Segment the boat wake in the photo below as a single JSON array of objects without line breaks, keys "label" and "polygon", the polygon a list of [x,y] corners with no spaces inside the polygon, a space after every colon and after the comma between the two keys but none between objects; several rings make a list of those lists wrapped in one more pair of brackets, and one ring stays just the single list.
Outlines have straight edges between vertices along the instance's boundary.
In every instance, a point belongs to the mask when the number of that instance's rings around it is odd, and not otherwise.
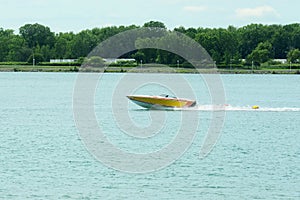
[{"label": "boat wake", "polygon": [[268,107],[248,106],[241,106],[223,105],[196,105],[198,106],[187,108],[176,108],[173,110],[177,110],[204,111],[241,111],[268,112],[300,112],[300,108],[292,107],[280,107],[276,108]]}]

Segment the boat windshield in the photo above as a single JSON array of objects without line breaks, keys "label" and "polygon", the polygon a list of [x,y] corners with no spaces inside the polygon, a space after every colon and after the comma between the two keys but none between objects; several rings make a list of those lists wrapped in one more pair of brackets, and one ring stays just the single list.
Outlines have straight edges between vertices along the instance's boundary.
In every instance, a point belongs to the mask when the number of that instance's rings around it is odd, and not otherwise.
[{"label": "boat windshield", "polygon": [[177,97],[166,94],[160,94],[159,96],[167,98],[177,98]]}]

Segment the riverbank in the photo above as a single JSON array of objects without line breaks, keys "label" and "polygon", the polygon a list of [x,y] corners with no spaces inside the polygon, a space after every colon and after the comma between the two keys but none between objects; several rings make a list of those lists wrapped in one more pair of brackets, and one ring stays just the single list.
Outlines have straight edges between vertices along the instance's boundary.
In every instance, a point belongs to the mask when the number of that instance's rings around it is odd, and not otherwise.
[{"label": "riverbank", "polygon": [[109,67],[104,70],[101,68],[83,68],[76,66],[68,66],[70,65],[62,66],[42,66],[20,65],[0,65],[0,72],[96,72],[119,73],[176,73],[210,73],[233,74],[300,74],[300,69],[277,69],[279,68],[274,69],[270,68],[254,69],[255,70],[249,69],[238,69],[240,68],[232,69],[201,69],[189,68],[185,68],[155,67]]}]

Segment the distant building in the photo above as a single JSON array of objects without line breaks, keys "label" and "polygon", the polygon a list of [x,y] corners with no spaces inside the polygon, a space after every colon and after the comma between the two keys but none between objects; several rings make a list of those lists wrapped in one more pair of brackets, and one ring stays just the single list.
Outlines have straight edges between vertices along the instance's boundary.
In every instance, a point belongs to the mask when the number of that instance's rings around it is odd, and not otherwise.
[{"label": "distant building", "polygon": [[119,59],[113,58],[103,58],[103,59],[106,63],[111,64],[119,62],[119,61],[124,62],[135,62],[135,59],[127,59],[123,58]]},{"label": "distant building", "polygon": [[287,63],[287,59],[273,59],[273,61],[282,63],[283,64]]},{"label": "distant building", "polygon": [[50,63],[72,63],[77,61],[77,59],[50,59]]},{"label": "distant building", "polygon": [[[278,62],[284,64],[288,63],[287,62],[287,59],[273,59],[273,61]],[[245,60],[247,59],[242,59],[243,62],[247,61]]]}]

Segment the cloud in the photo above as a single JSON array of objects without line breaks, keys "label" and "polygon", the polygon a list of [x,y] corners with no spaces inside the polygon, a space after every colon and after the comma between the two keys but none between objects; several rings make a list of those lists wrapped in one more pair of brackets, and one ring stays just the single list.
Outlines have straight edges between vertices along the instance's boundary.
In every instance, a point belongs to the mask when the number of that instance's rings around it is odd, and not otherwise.
[{"label": "cloud", "polygon": [[199,12],[204,11],[208,8],[204,6],[186,6],[182,9],[185,11],[190,12]]},{"label": "cloud", "polygon": [[273,7],[265,5],[267,6],[262,6],[254,8],[239,8],[235,10],[236,16],[240,18],[257,17],[262,17],[268,15],[280,16],[279,15],[278,13]]}]

